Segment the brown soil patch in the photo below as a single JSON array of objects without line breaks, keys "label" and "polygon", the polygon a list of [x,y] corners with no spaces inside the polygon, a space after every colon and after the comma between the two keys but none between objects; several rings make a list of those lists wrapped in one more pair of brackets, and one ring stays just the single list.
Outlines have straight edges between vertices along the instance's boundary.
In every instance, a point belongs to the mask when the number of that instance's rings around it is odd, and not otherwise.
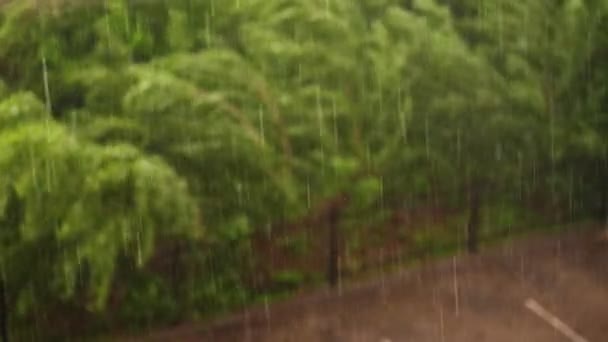
[{"label": "brown soil patch", "polygon": [[590,341],[608,341],[608,241],[598,238],[598,232],[585,231],[527,238],[488,249],[478,256],[458,256],[408,269],[401,269],[389,276],[380,275],[372,281],[345,286],[339,291],[322,290],[268,306],[255,307],[207,326],[190,323],[165,331],[129,339],[135,341],[392,341],[449,341],[464,342],[479,341],[506,342],[521,341],[548,342],[568,340],[524,307],[524,300],[533,298],[580,334]]}]

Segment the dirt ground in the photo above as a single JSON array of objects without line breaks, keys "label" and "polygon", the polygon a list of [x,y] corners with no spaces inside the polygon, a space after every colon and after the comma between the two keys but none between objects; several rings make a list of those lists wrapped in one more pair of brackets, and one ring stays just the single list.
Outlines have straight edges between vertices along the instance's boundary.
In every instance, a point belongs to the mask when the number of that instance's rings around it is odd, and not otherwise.
[{"label": "dirt ground", "polygon": [[531,237],[488,248],[479,255],[473,257],[462,255],[438,261],[430,261],[418,266],[398,269],[390,275],[381,274],[372,281],[352,284],[337,290],[321,290],[279,303],[252,308],[207,326],[188,324],[144,337],[133,338],[132,341],[307,341],[331,342],[336,341],[362,341],[385,342],[408,341],[468,342],[477,341],[505,342],[524,341],[537,342],[572,341],[524,306],[524,302],[530,297],[590,342],[608,341],[608,239],[602,239],[597,231],[586,231]]}]

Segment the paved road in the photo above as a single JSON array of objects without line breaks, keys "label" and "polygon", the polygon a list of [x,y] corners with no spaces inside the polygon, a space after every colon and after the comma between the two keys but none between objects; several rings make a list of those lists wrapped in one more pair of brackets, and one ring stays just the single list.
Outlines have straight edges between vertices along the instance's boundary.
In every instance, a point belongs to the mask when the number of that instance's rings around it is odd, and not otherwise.
[{"label": "paved road", "polygon": [[490,249],[475,257],[457,257],[427,264],[367,283],[350,286],[340,293],[325,291],[291,300],[265,308],[259,307],[207,328],[188,325],[151,336],[149,341],[317,341],[322,342],[351,341],[394,342],[398,341],[433,342],[453,341],[460,342],[488,341],[495,342],[529,341],[534,342],[567,342],[571,340],[523,305],[530,297],[589,342],[608,341],[608,241],[599,240],[597,232],[530,238]]}]

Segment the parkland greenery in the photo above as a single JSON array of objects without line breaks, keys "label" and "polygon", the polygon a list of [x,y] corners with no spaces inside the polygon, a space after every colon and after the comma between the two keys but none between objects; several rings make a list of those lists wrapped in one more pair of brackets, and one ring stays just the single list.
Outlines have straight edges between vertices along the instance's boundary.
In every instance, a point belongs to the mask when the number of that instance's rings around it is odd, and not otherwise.
[{"label": "parkland greenery", "polygon": [[9,0],[0,8],[0,220],[0,294],[6,334],[31,339],[74,333],[77,326],[84,335],[100,329],[158,324],[212,315],[304,286],[327,282],[335,286],[343,276],[363,272],[371,254],[411,259],[461,247],[475,253],[481,243],[533,227],[592,218],[608,222],[608,63],[608,0],[149,0],[61,1]]}]

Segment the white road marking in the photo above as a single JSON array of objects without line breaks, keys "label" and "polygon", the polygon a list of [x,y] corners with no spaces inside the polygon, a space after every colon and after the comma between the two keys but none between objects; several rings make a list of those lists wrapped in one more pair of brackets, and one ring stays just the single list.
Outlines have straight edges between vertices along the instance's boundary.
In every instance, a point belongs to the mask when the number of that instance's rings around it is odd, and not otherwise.
[{"label": "white road marking", "polygon": [[524,303],[526,307],[565,336],[569,338],[573,342],[590,342],[581,336],[554,315],[545,309],[537,302],[533,299],[527,299]]}]

